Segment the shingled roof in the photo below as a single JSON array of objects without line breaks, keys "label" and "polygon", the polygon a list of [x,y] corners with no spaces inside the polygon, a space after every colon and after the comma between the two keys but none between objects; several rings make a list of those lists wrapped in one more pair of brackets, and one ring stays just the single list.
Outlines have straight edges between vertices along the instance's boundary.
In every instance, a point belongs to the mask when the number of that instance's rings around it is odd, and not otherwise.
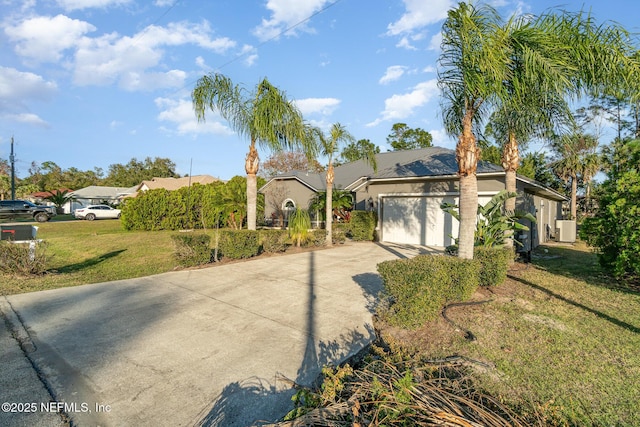
[{"label": "shingled roof", "polygon": [[[416,150],[394,151],[376,154],[377,172],[364,160],[360,160],[335,167],[334,187],[346,189],[354,186],[359,182],[365,180],[410,178],[417,177],[456,176],[458,167],[455,156],[455,151],[440,147],[431,147]],[[278,180],[287,179],[297,179],[316,191],[326,191],[326,172],[317,173],[293,171],[274,178]],[[479,161],[477,174],[505,172],[502,168],[489,162]]]}]

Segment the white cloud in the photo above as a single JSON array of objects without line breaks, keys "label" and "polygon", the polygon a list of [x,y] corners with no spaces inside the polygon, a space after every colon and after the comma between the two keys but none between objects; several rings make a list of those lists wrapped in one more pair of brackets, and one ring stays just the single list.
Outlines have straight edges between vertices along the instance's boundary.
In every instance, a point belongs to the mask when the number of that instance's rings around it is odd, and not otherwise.
[{"label": "white cloud", "polygon": [[118,81],[122,87],[129,90],[148,89],[159,87],[175,87],[181,85],[187,75],[183,71],[175,70],[159,72],[150,72],[146,70],[162,65],[161,61],[165,54],[162,48],[166,46],[177,46],[191,43],[221,54],[236,44],[227,38],[210,39],[209,34],[210,30],[208,24],[194,24],[182,22],[170,24],[166,27],[150,26],[134,37],[122,37],[114,33],[97,38],[84,38],[80,41],[76,56],[74,80],[77,85],[104,85]]},{"label": "white cloud", "polygon": [[205,134],[232,135],[233,131],[224,124],[219,121],[220,119],[219,115],[207,110],[206,121],[198,123],[191,100],[181,99],[178,100],[166,98],[155,98],[155,104],[161,111],[157,117],[159,121],[169,122],[175,125],[178,134]]},{"label": "white cloud", "polygon": [[77,10],[92,8],[106,8],[112,6],[118,6],[126,4],[131,2],[131,0],[57,0],[57,4],[63,8],[68,11]]},{"label": "white cloud", "polygon": [[338,99],[334,98],[305,98],[307,99],[296,100],[295,103],[298,108],[299,108],[303,115],[307,114],[311,114],[318,113],[324,115],[331,115],[339,105],[342,102]]},{"label": "white cloud", "polygon": [[244,58],[243,62],[249,67],[253,66],[259,57],[257,53],[257,49],[254,46],[245,44],[242,49],[240,56],[243,56]]},{"label": "white cloud", "polygon": [[313,29],[307,25],[308,21],[302,22],[323,8],[331,0],[307,0],[303,1],[295,0],[267,0],[266,8],[271,12],[271,16],[268,20],[263,18],[261,24],[253,29],[253,34],[262,41],[265,41],[278,36],[281,32],[295,25],[298,25],[286,33],[288,35],[294,35],[299,31],[313,32]]},{"label": "white cloud", "polygon": [[397,21],[388,25],[388,29],[387,34],[393,36],[412,32],[425,26],[431,24],[441,21],[447,17],[447,11],[451,8],[453,4],[451,0],[433,0],[429,1],[419,0],[403,0],[406,10],[403,16]]},{"label": "white cloud", "polygon": [[444,128],[432,130],[429,131],[433,138],[432,142],[434,146],[437,146],[451,149],[455,149],[456,145],[456,140],[448,135]]},{"label": "white cloud", "polygon": [[0,101],[5,102],[20,102],[31,99],[46,101],[50,100],[53,95],[57,90],[56,82],[46,81],[40,76],[33,73],[20,71],[13,68],[4,67],[0,66]]},{"label": "white cloud", "polygon": [[418,84],[408,93],[400,95],[394,95],[385,100],[385,108],[380,117],[374,121],[367,124],[366,127],[372,127],[377,125],[384,121],[403,119],[412,115],[415,109],[423,106],[439,93],[437,85],[437,79],[433,79]]},{"label": "white cloud", "polygon": [[27,124],[39,127],[48,128],[50,127],[49,123],[48,123],[35,114],[31,113],[22,113],[18,114],[9,114],[4,116],[4,118],[10,121],[18,122]]},{"label": "white cloud", "polygon": [[16,42],[15,49],[16,53],[21,56],[37,62],[54,62],[61,59],[63,51],[76,46],[80,38],[85,34],[97,30],[94,26],[86,22],[70,18],[63,15],[52,17],[41,16],[25,20],[17,25],[5,27],[5,32],[11,41]]},{"label": "white cloud", "polygon": [[441,49],[442,39],[442,34],[443,33],[439,32],[433,36],[432,37],[429,44],[428,49],[431,50],[438,51]]},{"label": "white cloud", "polygon": [[156,0],[154,3],[155,6],[162,7],[166,7],[173,6],[177,0]]},{"label": "white cloud", "polygon": [[397,80],[402,77],[405,73],[408,67],[399,65],[395,65],[387,68],[384,77],[380,78],[379,83],[384,85]]}]

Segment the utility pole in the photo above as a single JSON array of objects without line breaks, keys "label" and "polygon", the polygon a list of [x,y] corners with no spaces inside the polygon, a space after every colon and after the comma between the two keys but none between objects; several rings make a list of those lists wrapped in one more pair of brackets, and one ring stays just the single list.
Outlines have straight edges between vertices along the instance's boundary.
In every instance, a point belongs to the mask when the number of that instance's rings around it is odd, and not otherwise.
[{"label": "utility pole", "polygon": [[9,158],[11,166],[11,200],[15,200],[15,166],[14,145],[14,139],[12,135],[11,139],[11,143],[10,156]]}]

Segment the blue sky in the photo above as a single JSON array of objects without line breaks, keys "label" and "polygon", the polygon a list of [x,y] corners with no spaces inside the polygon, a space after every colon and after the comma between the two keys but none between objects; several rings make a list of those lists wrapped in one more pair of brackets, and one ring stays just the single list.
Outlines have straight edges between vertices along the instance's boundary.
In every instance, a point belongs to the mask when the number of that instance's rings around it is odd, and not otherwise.
[{"label": "blue sky", "polygon": [[[358,139],[367,138],[387,151],[386,138],[394,123],[401,122],[430,131],[436,145],[453,148],[455,144],[443,131],[439,109],[436,68],[439,51],[439,33],[447,11],[458,2],[439,0],[231,0],[202,1],[176,0],[0,0],[0,158],[9,159],[10,137],[15,138],[17,176],[26,177],[31,162],[53,161],[65,169],[72,167],[85,170],[128,162],[131,158],[168,157],[175,162],[180,173],[206,174],[226,179],[243,174],[248,141],[235,135],[217,114],[208,112],[206,123],[196,123],[189,95],[197,79],[208,72],[221,72],[250,90],[265,76],[296,102],[307,120],[325,129],[339,121]],[[539,13],[553,6],[572,11],[591,10],[598,21],[612,20],[637,33],[640,4],[626,0],[592,1],[520,1],[500,0],[490,1],[505,18],[514,13]],[[263,161],[270,153],[260,150]]]}]

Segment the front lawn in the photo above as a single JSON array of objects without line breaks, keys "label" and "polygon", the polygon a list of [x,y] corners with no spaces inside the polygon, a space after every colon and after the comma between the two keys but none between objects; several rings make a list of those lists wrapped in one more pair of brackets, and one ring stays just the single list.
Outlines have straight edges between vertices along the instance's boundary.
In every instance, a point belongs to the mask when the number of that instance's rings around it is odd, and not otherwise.
[{"label": "front lawn", "polygon": [[46,253],[50,258],[47,264],[47,271],[45,275],[25,278],[0,275],[0,294],[5,295],[43,290],[145,276],[170,271],[176,266],[173,256],[173,244],[170,237],[173,231],[142,232],[124,231],[119,220],[81,221],[80,220],[35,224],[39,227],[37,237],[46,241]]},{"label": "front lawn", "polygon": [[[640,290],[617,283],[602,272],[595,257],[582,242],[574,245],[540,247],[532,264],[514,264],[505,284],[492,288],[483,288],[475,294],[473,301],[488,301],[484,304],[451,307],[445,314],[453,323],[441,318],[413,332],[381,325],[384,338],[411,351],[417,357],[436,359],[457,354],[482,363],[470,363],[479,387],[513,407],[530,415],[535,412],[549,425],[640,426]],[[471,341],[464,337],[469,330],[476,339]]]}]

